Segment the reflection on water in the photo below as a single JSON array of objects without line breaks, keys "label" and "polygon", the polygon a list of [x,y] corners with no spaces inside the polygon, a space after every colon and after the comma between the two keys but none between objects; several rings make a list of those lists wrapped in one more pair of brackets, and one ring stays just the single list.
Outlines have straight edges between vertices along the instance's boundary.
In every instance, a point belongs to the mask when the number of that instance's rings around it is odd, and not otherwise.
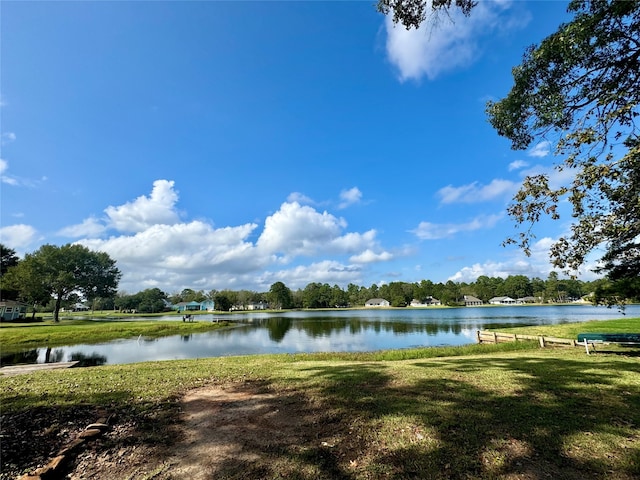
[{"label": "reflection on water", "polygon": [[[421,346],[461,345],[475,342],[476,330],[497,329],[518,326],[551,324],[601,319],[619,318],[624,315],[615,309],[586,306],[547,306],[543,307],[515,306],[516,307],[477,308],[337,311],[319,313],[300,311],[276,314],[248,313],[231,317],[237,326],[206,333],[179,335],[154,339],[137,338],[96,345],[75,345],[53,348],[43,347],[0,357],[0,364],[5,365],[24,363],[46,363],[77,360],[86,366],[160,360],[275,353],[346,351],[368,351],[407,348]],[[627,307],[626,316],[640,317],[640,305]],[[215,321],[215,316],[198,316],[197,321]]]}]

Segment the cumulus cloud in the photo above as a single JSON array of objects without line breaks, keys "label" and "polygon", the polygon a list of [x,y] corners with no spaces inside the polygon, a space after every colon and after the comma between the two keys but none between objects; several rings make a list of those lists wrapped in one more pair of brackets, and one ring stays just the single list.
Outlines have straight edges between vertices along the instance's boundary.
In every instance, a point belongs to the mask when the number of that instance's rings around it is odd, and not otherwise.
[{"label": "cumulus cloud", "polygon": [[342,209],[346,208],[349,206],[360,202],[362,198],[362,192],[356,187],[346,190],[341,190],[340,197],[341,201],[338,208]]},{"label": "cumulus cloud", "polygon": [[509,172],[510,171],[519,170],[528,166],[529,166],[529,163],[525,161],[521,160],[517,160],[512,162],[511,162],[508,167]]},{"label": "cumulus cloud", "polygon": [[22,251],[36,240],[37,232],[35,228],[29,225],[23,224],[17,224],[15,225],[0,227],[0,243],[1,243],[17,251]]},{"label": "cumulus cloud", "polygon": [[549,155],[551,143],[548,141],[542,141],[537,144],[529,150],[527,151],[527,155],[531,157],[541,158]]},{"label": "cumulus cloud", "polygon": [[494,179],[487,185],[483,185],[476,182],[466,185],[455,187],[450,185],[440,189],[437,193],[442,204],[465,203],[475,203],[482,202],[513,195],[518,188],[518,184],[508,180],[498,179]]},{"label": "cumulus cloud", "polygon": [[198,221],[171,225],[163,224],[154,225],[141,232],[130,235],[113,236],[107,239],[84,239],[78,242],[93,250],[107,252],[114,258],[125,275],[122,282],[128,285],[135,285],[134,290],[140,289],[139,285],[170,285],[177,289],[204,282],[219,287],[223,286],[215,279],[223,272],[231,272],[235,275],[240,275],[266,266],[269,259],[259,254],[246,239],[258,225],[252,224],[215,229],[211,225]]},{"label": "cumulus cloud", "polygon": [[361,253],[350,257],[350,261],[354,263],[360,264],[373,263],[392,260],[395,257],[390,253],[385,251],[377,253],[370,249],[367,249]]},{"label": "cumulus cloud", "polygon": [[505,278],[511,275],[524,275],[528,277],[539,277],[546,278],[550,269],[545,274],[539,269],[534,267],[531,262],[521,260],[516,262],[502,262],[488,261],[483,264],[477,263],[469,267],[464,267],[448,279],[457,282],[474,282],[479,276],[498,277]]},{"label": "cumulus cloud", "polygon": [[456,69],[466,67],[475,61],[482,52],[480,41],[483,36],[493,33],[497,30],[511,30],[521,28],[529,21],[529,17],[521,12],[516,13],[511,10],[512,1],[489,2],[485,1],[478,3],[471,16],[465,18],[456,8],[451,14],[450,18],[445,14],[440,14],[439,18],[424,22],[419,29],[408,30],[403,26],[394,24],[391,16],[386,16],[385,25],[387,34],[386,51],[390,63],[397,68],[399,79],[405,81],[410,79],[417,80],[423,77],[433,79],[442,74]]},{"label": "cumulus cloud", "polygon": [[79,224],[66,227],[62,229],[57,234],[61,236],[76,238],[83,237],[98,237],[106,231],[106,226],[94,217],[90,217]]},{"label": "cumulus cloud", "polygon": [[434,240],[452,237],[460,233],[492,228],[502,217],[502,215],[482,215],[466,223],[459,223],[437,224],[429,222],[421,222],[416,229],[412,231],[420,240]]},{"label": "cumulus cloud", "polygon": [[[123,273],[121,287],[127,291],[156,287],[172,292],[186,287],[207,289],[268,287],[275,281],[283,281],[292,288],[297,282],[324,281],[335,283],[357,280],[363,271],[359,265],[390,260],[394,256],[382,250],[378,243],[375,230],[349,233],[345,219],[297,202],[284,202],[276,212],[265,219],[264,227],[254,244],[249,238],[256,236],[257,223],[217,228],[204,221],[180,221],[176,212],[177,195],[174,190],[174,183],[166,180],[157,180],[149,197],[142,196],[121,206],[108,207],[105,211],[107,215],[103,222],[92,216],[80,224],[64,228],[58,234],[82,238],[76,242],[93,250],[104,251],[116,260]],[[350,255],[353,265],[345,265],[329,257]],[[107,227],[114,227],[119,231],[107,238],[95,238],[106,235]],[[275,267],[287,264],[296,265],[286,270],[270,271]],[[305,258],[311,258],[311,265],[302,265]]]},{"label": "cumulus cloud", "polygon": [[325,260],[307,265],[301,265],[290,269],[273,272],[268,272],[260,277],[260,283],[266,289],[275,282],[281,281],[293,289],[303,288],[311,282],[347,285],[349,283],[361,284],[363,271],[360,267],[352,265],[345,265],[337,261],[329,260]]},{"label": "cumulus cloud", "polygon": [[178,198],[178,194],[174,189],[174,181],[158,180],[154,182],[152,191],[149,197],[142,195],[133,201],[117,207],[111,206],[107,207],[105,211],[109,219],[110,226],[122,232],[140,232],[157,224],[173,225],[179,221],[179,216],[175,208]]},{"label": "cumulus cloud", "polygon": [[325,211],[321,213],[309,206],[302,206],[296,202],[283,203],[278,211],[266,219],[264,229],[257,242],[257,246],[267,252],[289,256],[314,254],[323,246],[339,237],[342,229],[346,227],[346,221]]},{"label": "cumulus cloud", "polygon": [[[483,263],[476,263],[461,269],[448,279],[457,282],[474,282],[479,276],[498,277],[504,278],[514,275],[522,275],[532,278],[539,278],[546,279],[552,271],[556,270],[550,262],[550,248],[557,240],[550,237],[543,237],[531,245],[531,253],[528,257],[519,249],[514,250],[507,261],[500,261],[488,260]],[[602,277],[593,272],[598,262],[592,258],[598,255],[595,251],[587,260],[578,273],[582,281],[591,281]],[[559,272],[561,277],[566,276],[563,272]]]}]

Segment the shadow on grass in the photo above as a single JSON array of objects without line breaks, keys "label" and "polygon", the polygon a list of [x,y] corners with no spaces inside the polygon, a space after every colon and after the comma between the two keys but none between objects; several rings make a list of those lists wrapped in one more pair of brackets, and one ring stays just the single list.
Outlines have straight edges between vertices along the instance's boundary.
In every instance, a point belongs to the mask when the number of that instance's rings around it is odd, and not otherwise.
[{"label": "shadow on grass", "polygon": [[[510,359],[457,358],[441,362],[415,362],[417,368],[436,366],[443,378],[422,378],[399,385],[391,384],[383,369],[372,367],[316,367],[316,374],[330,380],[323,393],[327,405],[339,406],[344,418],[366,418],[371,431],[361,456],[370,458],[362,478],[377,474],[386,478],[492,478],[520,474],[527,478],[552,478],[575,479],[588,477],[630,479],[640,476],[640,437],[637,432],[640,425],[640,382],[623,382],[611,377],[620,368],[632,375],[640,375],[640,364],[612,361],[594,363],[588,360],[555,358],[519,357]],[[385,417],[403,417],[404,427],[395,426],[398,437],[412,429],[420,433],[405,441],[395,440],[393,431],[384,426]],[[499,385],[505,373],[509,379],[510,385]],[[377,427],[386,431],[380,436],[374,431]]]},{"label": "shadow on grass", "polygon": [[[17,395],[11,398],[11,413],[3,412],[2,421],[2,439],[0,443],[2,463],[1,479],[17,478],[17,474],[33,471],[37,468],[46,464],[52,459],[65,447],[69,446],[89,425],[98,421],[106,421],[113,427],[126,428],[125,443],[159,445],[171,443],[172,439],[169,427],[176,421],[178,413],[177,405],[162,404],[136,401],[131,392],[122,390],[105,393],[83,393],[79,401],[76,394],[45,394],[35,399],[33,395]],[[109,434],[100,440],[107,447],[111,441]],[[28,408],[19,407],[22,405],[36,405]],[[76,451],[81,454],[82,448]],[[74,466],[72,461],[68,467]]]}]

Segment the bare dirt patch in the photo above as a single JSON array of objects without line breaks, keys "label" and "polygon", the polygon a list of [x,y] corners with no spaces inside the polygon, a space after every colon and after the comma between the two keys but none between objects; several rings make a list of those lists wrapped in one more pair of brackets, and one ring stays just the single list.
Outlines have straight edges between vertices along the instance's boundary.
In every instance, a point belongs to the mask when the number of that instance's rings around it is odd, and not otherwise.
[{"label": "bare dirt patch", "polygon": [[[83,479],[140,479],[181,480],[273,478],[283,474],[295,478],[340,478],[344,476],[337,465],[338,450],[334,448],[336,431],[340,429],[338,421],[327,412],[310,404],[300,393],[274,392],[259,384],[213,385],[190,391],[171,407],[164,405],[151,409],[141,418],[129,418],[123,413],[112,416],[110,430],[86,448],[68,465],[64,478],[76,480]],[[58,440],[49,436],[47,449],[43,447],[31,462],[20,462],[17,454],[11,473],[3,470],[2,479],[14,478],[48,461],[43,452],[52,452],[82,430],[84,419],[65,429],[65,437]],[[82,416],[91,419],[92,412],[82,411]],[[41,425],[44,430],[48,421],[43,419]]]}]

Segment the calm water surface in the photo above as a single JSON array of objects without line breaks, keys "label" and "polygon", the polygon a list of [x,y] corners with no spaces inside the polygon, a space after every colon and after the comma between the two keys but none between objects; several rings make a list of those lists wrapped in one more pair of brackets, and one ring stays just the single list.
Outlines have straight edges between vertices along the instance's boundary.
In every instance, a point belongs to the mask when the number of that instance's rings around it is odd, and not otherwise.
[{"label": "calm water surface", "polygon": [[[445,309],[371,310],[316,312],[289,312],[276,314],[250,313],[225,318],[237,322],[237,326],[206,333],[173,336],[156,339],[132,339],[92,345],[80,344],[49,349],[45,346],[2,358],[2,365],[17,363],[38,363],[80,360],[86,365],[119,364],[147,361],[274,353],[374,351],[379,350],[431,346],[474,344],[477,330],[503,327],[552,324],[627,317],[640,317],[640,305],[627,306],[624,315],[615,308],[576,305],[572,306],[542,306],[468,307]],[[213,321],[216,317],[212,315],[196,316],[197,321]],[[174,316],[160,319],[181,321]]]}]

